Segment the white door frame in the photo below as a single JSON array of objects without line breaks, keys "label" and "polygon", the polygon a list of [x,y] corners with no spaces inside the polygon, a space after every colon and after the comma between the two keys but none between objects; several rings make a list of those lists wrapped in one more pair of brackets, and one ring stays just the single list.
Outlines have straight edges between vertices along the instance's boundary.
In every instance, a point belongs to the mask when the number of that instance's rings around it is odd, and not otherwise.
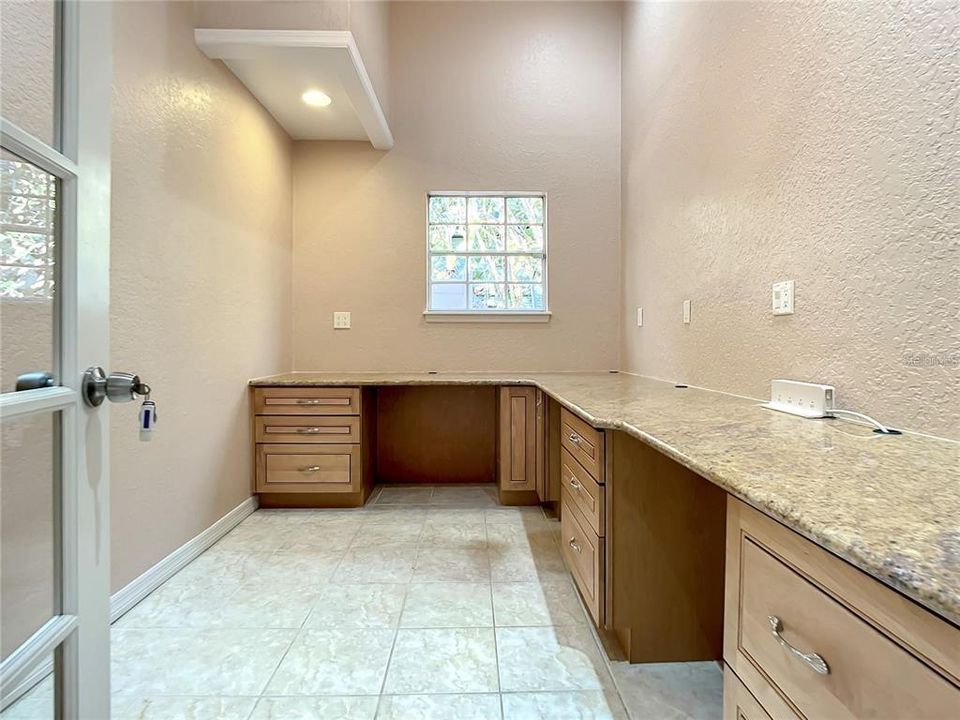
[{"label": "white door frame", "polygon": [[0,665],[0,707],[42,674],[54,650],[58,648],[57,718],[108,719],[110,711],[109,673],[110,506],[109,483],[109,416],[84,406],[80,391],[83,368],[109,363],[110,124],[112,81],[112,24],[110,3],[63,0],[60,10],[60,51],[59,108],[60,152],[0,117],[0,145],[59,178],[58,276],[59,320],[59,386],[0,395],[0,422],[23,416],[61,412],[60,533],[60,611]]}]

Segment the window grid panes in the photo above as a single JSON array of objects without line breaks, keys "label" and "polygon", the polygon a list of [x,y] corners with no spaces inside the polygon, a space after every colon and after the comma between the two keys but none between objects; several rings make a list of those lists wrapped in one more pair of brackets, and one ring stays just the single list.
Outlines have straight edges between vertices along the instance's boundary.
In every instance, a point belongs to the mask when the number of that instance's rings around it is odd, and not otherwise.
[{"label": "window grid panes", "polygon": [[7,152],[0,154],[0,298],[48,300],[53,297],[55,274],[55,239],[58,179],[47,172]]},{"label": "window grid panes", "polygon": [[429,312],[546,312],[546,254],[545,199],[542,194],[464,194],[429,194],[427,217]]}]

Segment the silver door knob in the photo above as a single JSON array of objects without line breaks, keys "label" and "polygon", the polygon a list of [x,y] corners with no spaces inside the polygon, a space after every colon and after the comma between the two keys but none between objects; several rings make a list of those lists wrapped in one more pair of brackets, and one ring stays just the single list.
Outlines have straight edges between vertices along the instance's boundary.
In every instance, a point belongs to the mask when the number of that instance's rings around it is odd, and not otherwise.
[{"label": "silver door knob", "polygon": [[91,407],[99,407],[106,398],[113,402],[128,402],[133,400],[136,395],[148,397],[150,393],[150,387],[141,381],[138,375],[124,372],[114,372],[107,376],[101,367],[92,366],[84,372],[81,388],[85,403]]}]

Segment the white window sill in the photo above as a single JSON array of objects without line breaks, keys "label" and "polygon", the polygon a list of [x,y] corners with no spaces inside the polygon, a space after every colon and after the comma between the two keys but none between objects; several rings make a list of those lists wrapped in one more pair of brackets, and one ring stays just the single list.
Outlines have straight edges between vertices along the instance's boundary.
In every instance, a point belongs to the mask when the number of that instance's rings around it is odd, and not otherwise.
[{"label": "white window sill", "polygon": [[424,311],[423,315],[425,322],[436,323],[546,323],[550,321],[552,313],[548,311],[542,312],[460,312]]}]

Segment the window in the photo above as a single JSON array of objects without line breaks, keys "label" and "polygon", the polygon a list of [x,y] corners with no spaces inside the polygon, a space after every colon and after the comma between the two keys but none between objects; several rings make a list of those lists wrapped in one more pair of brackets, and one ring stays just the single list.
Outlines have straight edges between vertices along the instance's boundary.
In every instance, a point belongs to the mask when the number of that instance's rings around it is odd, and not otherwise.
[{"label": "window", "polygon": [[57,179],[39,168],[4,151],[0,158],[0,298],[46,300],[52,299],[55,276],[55,245]]},{"label": "window", "polygon": [[547,314],[546,271],[546,203],[544,194],[526,193],[431,193],[428,197],[427,218],[428,296],[427,313],[462,313],[501,314],[522,313]]}]

